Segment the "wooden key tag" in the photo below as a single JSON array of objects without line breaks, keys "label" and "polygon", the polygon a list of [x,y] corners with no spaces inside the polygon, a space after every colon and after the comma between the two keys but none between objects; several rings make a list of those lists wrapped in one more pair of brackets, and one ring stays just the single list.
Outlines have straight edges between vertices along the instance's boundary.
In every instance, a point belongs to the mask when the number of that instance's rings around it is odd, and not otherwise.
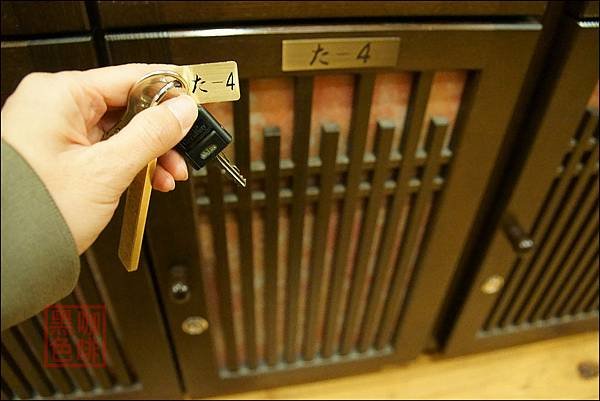
[{"label": "wooden key tag", "polygon": [[[109,137],[115,134],[127,124],[136,113],[146,108],[159,104],[163,101],[175,96],[186,93],[193,97],[198,104],[227,101],[234,101],[240,98],[237,64],[233,61],[210,63],[176,67],[172,70],[158,71],[146,75],[136,82],[130,91],[127,110],[119,123],[109,131],[105,137]],[[118,252],[119,257],[128,272],[134,271],[138,268],[143,237],[152,188],[151,182],[157,162],[156,158],[137,174],[127,191]]]}]

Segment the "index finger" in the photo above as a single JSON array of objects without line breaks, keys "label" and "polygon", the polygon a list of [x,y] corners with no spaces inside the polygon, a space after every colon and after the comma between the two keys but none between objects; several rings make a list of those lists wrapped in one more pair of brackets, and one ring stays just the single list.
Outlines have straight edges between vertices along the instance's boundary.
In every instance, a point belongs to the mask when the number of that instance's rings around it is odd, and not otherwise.
[{"label": "index finger", "polygon": [[107,106],[114,107],[122,107],[126,105],[129,91],[135,82],[144,75],[157,70],[166,69],[171,70],[176,66],[172,64],[153,64],[133,63],[121,65],[105,67],[88,70],[82,72],[86,85],[91,87],[97,91],[104,99]]}]

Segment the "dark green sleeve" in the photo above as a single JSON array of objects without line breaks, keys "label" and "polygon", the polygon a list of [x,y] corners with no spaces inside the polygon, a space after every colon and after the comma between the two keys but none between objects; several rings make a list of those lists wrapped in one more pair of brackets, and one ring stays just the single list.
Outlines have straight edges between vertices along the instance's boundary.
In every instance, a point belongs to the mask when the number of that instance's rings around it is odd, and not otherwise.
[{"label": "dark green sleeve", "polygon": [[28,318],[39,312],[49,305],[63,298],[73,290],[79,275],[79,258],[72,235],[63,217],[43,183],[26,161],[9,145],[2,140],[1,147],[1,321],[1,329],[3,330]]}]

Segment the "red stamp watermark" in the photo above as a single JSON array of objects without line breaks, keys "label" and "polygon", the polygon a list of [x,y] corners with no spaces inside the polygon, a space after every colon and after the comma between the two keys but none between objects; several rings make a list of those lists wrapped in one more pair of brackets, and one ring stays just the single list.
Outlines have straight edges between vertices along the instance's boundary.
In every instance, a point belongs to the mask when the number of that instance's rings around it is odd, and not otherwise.
[{"label": "red stamp watermark", "polygon": [[106,310],[105,305],[64,305],[56,304],[46,309],[44,315],[44,338],[45,342],[44,353],[44,364],[46,368],[67,367],[106,367]]}]

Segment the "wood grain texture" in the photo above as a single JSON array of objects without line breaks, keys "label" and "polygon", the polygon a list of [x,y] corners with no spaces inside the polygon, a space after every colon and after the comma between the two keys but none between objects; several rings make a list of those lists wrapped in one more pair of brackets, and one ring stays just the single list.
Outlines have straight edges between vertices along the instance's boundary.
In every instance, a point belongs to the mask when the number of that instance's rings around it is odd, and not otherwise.
[{"label": "wood grain texture", "polygon": [[118,252],[120,260],[128,271],[135,271],[138,267],[141,251],[141,247],[152,188],[151,180],[158,160],[154,159],[135,177],[127,192],[126,200]]},{"label": "wood grain texture", "polygon": [[106,28],[117,28],[135,26],[155,26],[159,25],[211,23],[238,21],[284,20],[303,19],[387,17],[410,16],[443,16],[526,15],[541,15],[546,7],[546,2],[518,1],[507,2],[503,1],[454,1],[450,3],[442,1],[414,1],[408,2],[386,1],[355,1],[342,3],[335,1],[310,1],[300,2],[278,1],[230,1],[208,2],[168,1],[145,2],[141,1],[98,1],[102,25]]},{"label": "wood grain texture", "polygon": [[422,356],[409,366],[390,366],[379,372],[339,379],[301,385],[282,387],[271,390],[237,394],[219,399],[533,399],[598,399],[598,377],[588,380],[581,379],[577,371],[577,364],[585,360],[598,361],[598,332],[593,332],[475,355],[437,361],[432,356]]},{"label": "wood grain texture", "polygon": [[79,32],[90,31],[90,25],[84,1],[55,1],[51,2],[31,1],[1,1],[1,8],[2,19],[1,30],[2,35],[20,35],[18,36],[66,32]]},{"label": "wood grain texture", "polygon": [[[98,67],[98,62],[91,36],[78,36],[69,38],[51,39],[25,40],[2,41],[1,48],[1,75],[0,84],[2,105],[6,101],[7,97],[14,91],[19,83],[30,72],[56,72],[66,70],[83,70]],[[4,19],[2,27],[4,28]]]},{"label": "wood grain texture", "polygon": [[[224,296],[216,284],[210,288],[219,297],[204,297],[200,278],[193,281],[195,295],[189,300],[196,303],[172,305],[165,300],[165,306],[172,331],[174,345],[188,396],[205,396],[323,379],[353,373],[363,373],[368,369],[377,368],[391,359],[405,359],[419,353],[427,339],[422,333],[429,332],[455,263],[460,255],[460,247],[469,229],[488,175],[493,166],[511,109],[522,82],[521,79],[540,25],[529,23],[512,23],[508,24],[480,24],[361,24],[321,26],[304,25],[300,26],[240,28],[234,31],[235,35],[223,36],[211,29],[189,31],[171,30],[130,34],[123,33],[106,35],[111,62],[138,61],[156,59],[178,63],[189,63],[234,59],[238,63],[241,81],[249,80],[251,85],[262,78],[276,79],[286,75],[285,84],[276,86],[293,94],[273,97],[286,100],[275,107],[293,109],[294,104],[305,98],[306,85],[300,87],[302,94],[292,86],[294,80],[316,81],[320,74],[315,72],[295,75],[284,74],[281,70],[281,40],[314,37],[402,36],[402,56],[398,63],[398,70],[414,72],[419,75],[445,71],[466,70],[484,71],[479,75],[469,73],[464,92],[471,96],[461,97],[455,133],[458,150],[452,157],[452,167],[443,173],[445,177],[454,170],[452,185],[435,180],[433,188],[437,191],[443,187],[444,197],[439,204],[443,210],[434,223],[443,231],[428,243],[438,257],[428,257],[429,262],[422,270],[427,278],[423,297],[414,296],[407,305],[414,303],[426,304],[414,309],[408,324],[404,325],[406,344],[396,350],[388,349],[357,358],[353,355],[338,357],[328,360],[321,355],[309,363],[299,361],[299,350],[306,341],[302,336],[304,307],[307,269],[298,274],[298,270],[290,267],[300,260],[303,267],[311,255],[288,251],[297,245],[289,242],[279,247],[278,255],[299,255],[303,258],[288,257],[288,261],[278,260],[279,266],[290,272],[277,294],[287,309],[280,321],[288,326],[284,336],[286,353],[284,361],[271,370],[264,365],[255,370],[243,366],[246,354],[244,333],[238,330],[242,308],[231,308],[230,296]],[[318,134],[318,131],[292,129],[303,123],[312,128],[311,123],[299,118],[297,111],[292,119],[284,120],[289,129],[284,131],[285,125],[281,125],[281,153],[294,158],[280,164],[280,210],[291,215],[285,222],[290,231],[280,228],[278,237],[300,239],[298,233],[303,233],[302,238],[309,238],[314,228],[311,216],[305,220],[304,211],[308,210],[311,215],[324,190],[319,172],[323,163],[311,165],[309,139],[307,156],[303,141],[308,134]],[[340,133],[340,141],[348,151],[342,151],[335,162],[334,187],[330,197],[336,208],[335,215],[343,218],[338,222],[329,222],[333,232],[355,231],[349,217],[354,215],[349,199],[356,205],[362,205],[370,196],[371,187],[363,184],[365,154],[366,145],[363,141],[368,131],[370,114],[367,107],[354,107],[365,117],[359,125],[355,115],[350,129]],[[215,335],[216,341],[211,343],[209,336],[189,338],[178,328],[182,317],[202,314],[198,304],[202,302],[217,304],[220,311],[229,308],[233,313],[221,312],[218,319],[229,319],[223,326],[234,322],[236,330],[234,346],[225,346],[226,353],[235,352],[238,345],[240,358],[232,370],[230,361],[215,369],[212,359],[205,356],[214,354],[214,344],[230,341],[229,329]],[[200,197],[196,198],[197,211],[204,217],[215,219],[200,228],[210,235],[210,228],[220,230],[214,216],[223,213],[232,214],[243,204],[229,186],[217,195],[206,195],[211,190],[209,176],[207,188],[202,181],[193,183]],[[227,266],[222,263],[227,256],[239,257],[231,235],[207,248],[208,253],[215,247],[216,258],[208,258],[206,263],[190,261],[190,270],[201,272],[212,268],[217,275],[227,273]],[[358,91],[352,91],[354,96],[346,96],[346,102],[353,97],[360,100],[360,106],[367,106],[374,90],[367,90],[367,86],[374,86],[373,80],[365,77],[390,71],[381,69],[376,71],[362,70]],[[265,199],[263,181],[268,168],[264,168],[253,175],[252,209],[259,209],[269,203]],[[335,267],[341,266],[333,272],[342,278],[336,282],[348,283],[344,274],[352,264],[346,262],[354,253],[345,241],[336,241],[344,244],[345,249],[336,251],[339,256],[333,258]],[[159,271],[178,261],[183,247],[174,245],[151,251],[162,255]],[[174,220],[181,224],[186,216],[165,201],[158,220],[165,221]],[[390,159],[390,165],[407,166],[405,153],[412,154],[411,168],[405,171],[422,171],[416,167],[426,163],[420,162],[417,152],[404,152],[407,148],[403,147],[403,158]],[[177,228],[174,223],[169,223],[182,234],[176,239],[194,248],[206,238],[197,238],[192,228],[189,232]],[[347,294],[340,291],[335,294],[336,304],[327,315],[343,317]],[[405,195],[412,195],[419,180],[408,177],[402,182]],[[331,355],[338,351],[338,328],[333,325],[328,332],[331,339]],[[386,183],[383,192],[386,197],[395,193],[396,171]],[[164,278],[156,283],[168,297],[169,288],[164,273],[156,273]],[[352,79],[354,69],[339,71]],[[329,288],[329,273],[323,279],[323,287]],[[371,162],[369,173],[375,172],[376,163]],[[218,196],[220,212],[216,210],[214,201]],[[466,225],[456,225],[457,215]],[[223,256],[224,243],[231,249]],[[257,321],[257,328],[262,329],[266,324]],[[301,363],[295,364],[284,363],[290,359]],[[253,168],[260,160],[250,160]],[[230,263],[235,270],[240,263]],[[256,137],[260,136],[260,130],[254,130]],[[240,283],[239,277],[235,277],[233,283]],[[330,271],[331,263],[327,262],[325,266]],[[235,137],[240,134],[236,124]],[[444,265],[440,267],[438,260],[444,260]],[[471,81],[472,75],[480,80]],[[282,340],[278,347],[285,348]],[[282,140],[286,135],[291,140]],[[272,123],[266,119],[263,124]],[[422,310],[430,311],[423,315]],[[236,231],[229,229],[228,234]]]}]

